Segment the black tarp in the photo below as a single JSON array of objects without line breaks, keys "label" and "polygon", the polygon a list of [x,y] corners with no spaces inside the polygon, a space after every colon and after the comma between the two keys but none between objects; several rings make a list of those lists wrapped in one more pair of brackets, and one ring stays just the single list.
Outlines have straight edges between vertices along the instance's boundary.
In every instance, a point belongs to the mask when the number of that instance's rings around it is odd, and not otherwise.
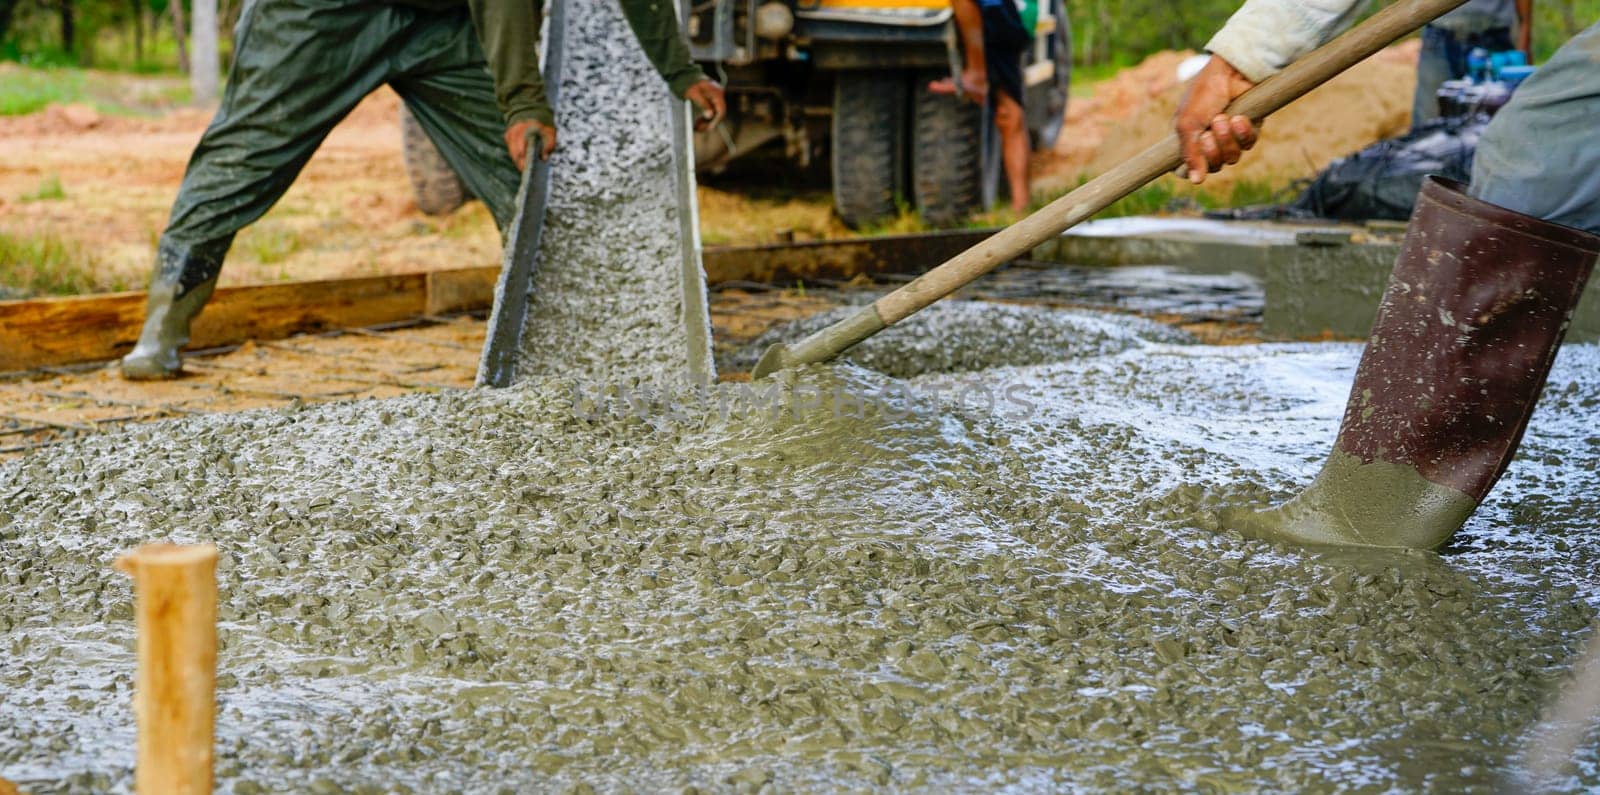
[{"label": "black tarp", "polygon": [[1477,141],[1490,117],[1484,114],[1436,119],[1400,137],[1380,141],[1352,155],[1334,161],[1307,185],[1296,199],[1284,205],[1217,212],[1214,217],[1247,218],[1319,218],[1356,221],[1379,219],[1408,220],[1424,177],[1433,174],[1464,182],[1469,181]]}]

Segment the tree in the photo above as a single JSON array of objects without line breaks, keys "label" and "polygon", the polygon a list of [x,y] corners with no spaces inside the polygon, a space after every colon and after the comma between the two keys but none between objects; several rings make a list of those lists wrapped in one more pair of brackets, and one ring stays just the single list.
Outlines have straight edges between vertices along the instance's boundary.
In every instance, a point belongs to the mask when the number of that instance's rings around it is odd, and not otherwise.
[{"label": "tree", "polygon": [[144,61],[144,19],[145,5],[144,0],[129,0],[134,35],[135,63],[141,65]]},{"label": "tree", "polygon": [[182,0],[169,0],[169,9],[173,19],[179,70],[187,74],[190,70],[190,60],[187,52],[183,6]]},{"label": "tree", "polygon": [[192,10],[192,44],[190,78],[193,102],[204,104],[215,101],[218,89],[218,59],[217,0],[194,0]]},{"label": "tree", "polygon": [[18,5],[18,0],[0,0],[0,42],[3,42],[7,37],[16,6]]},{"label": "tree", "polygon": [[75,13],[74,0],[58,0],[58,7],[60,18],[60,25],[61,45],[64,52],[70,55],[75,52]]}]

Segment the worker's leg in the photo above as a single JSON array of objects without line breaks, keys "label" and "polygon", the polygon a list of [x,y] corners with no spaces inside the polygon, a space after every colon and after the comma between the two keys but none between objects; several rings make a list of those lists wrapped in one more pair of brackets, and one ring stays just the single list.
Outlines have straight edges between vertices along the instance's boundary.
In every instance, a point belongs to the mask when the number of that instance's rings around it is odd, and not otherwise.
[{"label": "worker's leg", "polygon": [[391,82],[441,153],[472,193],[485,203],[502,230],[512,219],[520,175],[509,155],[503,137],[506,124],[496,102],[493,82],[466,8],[427,15],[424,28],[407,46]]},{"label": "worker's leg", "polygon": [[1438,118],[1440,114],[1437,92],[1445,81],[1458,77],[1454,64],[1457,59],[1455,51],[1460,48],[1453,34],[1446,30],[1430,25],[1423,28],[1421,38],[1422,43],[1416,73],[1417,81],[1415,89],[1411,124],[1414,129],[1429,121]]},{"label": "worker's leg", "polygon": [[262,0],[247,4],[235,34],[235,55],[218,112],[194,150],[157,251],[157,262],[149,288],[146,320],[137,346],[123,361],[123,373],[130,378],[167,378],[180,372],[179,349],[188,341],[190,323],[209,297],[235,233],[265,213],[280,198],[332,127],[369,92],[387,80],[389,52],[403,35],[414,12],[392,6],[321,0]]},{"label": "worker's leg", "polygon": [[1595,24],[1570,40],[1517,89],[1512,98],[1485,130],[1475,154],[1471,193],[1484,201],[1556,223],[1600,233],[1600,146],[1593,140],[1600,127],[1600,24]]},{"label": "worker's leg", "polygon": [[997,3],[981,7],[984,30],[985,61],[989,80],[991,106],[1002,149],[1002,163],[1010,188],[1012,209],[1019,213],[1025,212],[1029,203],[1028,162],[1031,149],[1022,104],[1025,86],[1021,57],[1032,41],[1013,3]]},{"label": "worker's leg", "polygon": [[1261,513],[1231,513],[1227,524],[1248,534],[1300,543],[1430,547],[1445,543],[1490,491],[1514,456],[1567,326],[1600,251],[1600,229],[1600,155],[1588,141],[1600,116],[1600,25],[1575,38],[1518,91],[1481,138],[1470,196],[1435,181],[1426,183],[1359,368],[1334,451],[1313,484],[1284,506]]},{"label": "worker's leg", "polygon": [[1001,143],[1003,165],[1010,188],[1011,207],[1018,214],[1026,213],[1030,200],[1028,167],[1031,147],[1023,107],[1017,100],[1005,93],[996,93],[994,119]]},{"label": "worker's leg", "polygon": [[1224,517],[1227,525],[1251,536],[1309,544],[1434,548],[1447,542],[1491,490],[1514,454],[1589,273],[1600,253],[1600,237],[1487,204],[1434,177],[1425,183],[1356,375],[1333,452],[1312,484],[1286,505],[1260,513],[1234,512]]}]

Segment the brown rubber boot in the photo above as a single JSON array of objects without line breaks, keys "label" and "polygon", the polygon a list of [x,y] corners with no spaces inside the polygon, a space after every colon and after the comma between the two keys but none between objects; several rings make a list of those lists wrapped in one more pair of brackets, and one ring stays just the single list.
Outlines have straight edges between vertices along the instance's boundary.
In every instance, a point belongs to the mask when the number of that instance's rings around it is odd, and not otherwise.
[{"label": "brown rubber boot", "polygon": [[1311,545],[1437,548],[1459,529],[1502,474],[1516,450],[1600,248],[1600,237],[1507,210],[1468,196],[1460,184],[1431,176],[1425,182],[1355,379],[1334,450],[1311,486],[1289,502],[1267,512],[1226,511],[1223,524],[1253,537]]},{"label": "brown rubber boot", "polygon": [[216,284],[220,264],[175,254],[163,248],[158,253],[158,264],[147,293],[147,313],[138,343],[120,362],[123,377],[132,380],[149,380],[173,378],[182,373],[180,351],[190,340],[190,325],[211,295]]}]

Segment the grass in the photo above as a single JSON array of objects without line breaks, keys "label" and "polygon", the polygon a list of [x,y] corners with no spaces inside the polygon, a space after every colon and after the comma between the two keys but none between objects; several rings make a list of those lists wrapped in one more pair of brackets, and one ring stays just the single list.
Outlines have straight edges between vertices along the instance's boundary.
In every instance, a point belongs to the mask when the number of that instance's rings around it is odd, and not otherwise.
[{"label": "grass", "polygon": [[189,86],[181,76],[170,74],[151,75],[105,72],[66,67],[42,67],[0,62],[0,116],[24,115],[38,112],[53,104],[88,104],[98,112],[109,115],[151,115],[190,102]]},{"label": "grass", "polygon": [[0,71],[0,115],[22,115],[37,112],[51,104],[77,102],[83,99],[87,73],[79,70],[61,69],[38,69],[18,67],[8,67]]},{"label": "grass", "polygon": [[[1282,186],[1265,182],[1241,180],[1219,185],[1192,186],[1175,178],[1170,177],[1158,180],[1113,203],[1094,217],[1103,218],[1203,211],[1279,203],[1288,199]],[[1030,210],[1036,210],[1068,191],[1063,191],[1049,196],[1036,196]],[[995,218],[1002,222],[1007,219]]]},{"label": "grass", "polygon": [[45,178],[35,190],[20,197],[20,201],[27,202],[61,200],[66,198],[65,191],[58,175],[52,174]]},{"label": "grass", "polygon": [[0,298],[22,298],[46,295],[69,295],[127,289],[120,279],[106,279],[94,257],[76,242],[53,235],[29,235],[0,232]]},{"label": "grass", "polygon": [[240,234],[236,244],[242,250],[261,264],[274,264],[282,262],[301,249],[301,240],[295,232],[269,221],[253,224]]},{"label": "grass", "polygon": [[930,224],[913,208],[907,199],[899,198],[896,203],[897,211],[895,216],[857,230],[857,235],[866,237],[909,234],[930,231],[935,228]]}]

